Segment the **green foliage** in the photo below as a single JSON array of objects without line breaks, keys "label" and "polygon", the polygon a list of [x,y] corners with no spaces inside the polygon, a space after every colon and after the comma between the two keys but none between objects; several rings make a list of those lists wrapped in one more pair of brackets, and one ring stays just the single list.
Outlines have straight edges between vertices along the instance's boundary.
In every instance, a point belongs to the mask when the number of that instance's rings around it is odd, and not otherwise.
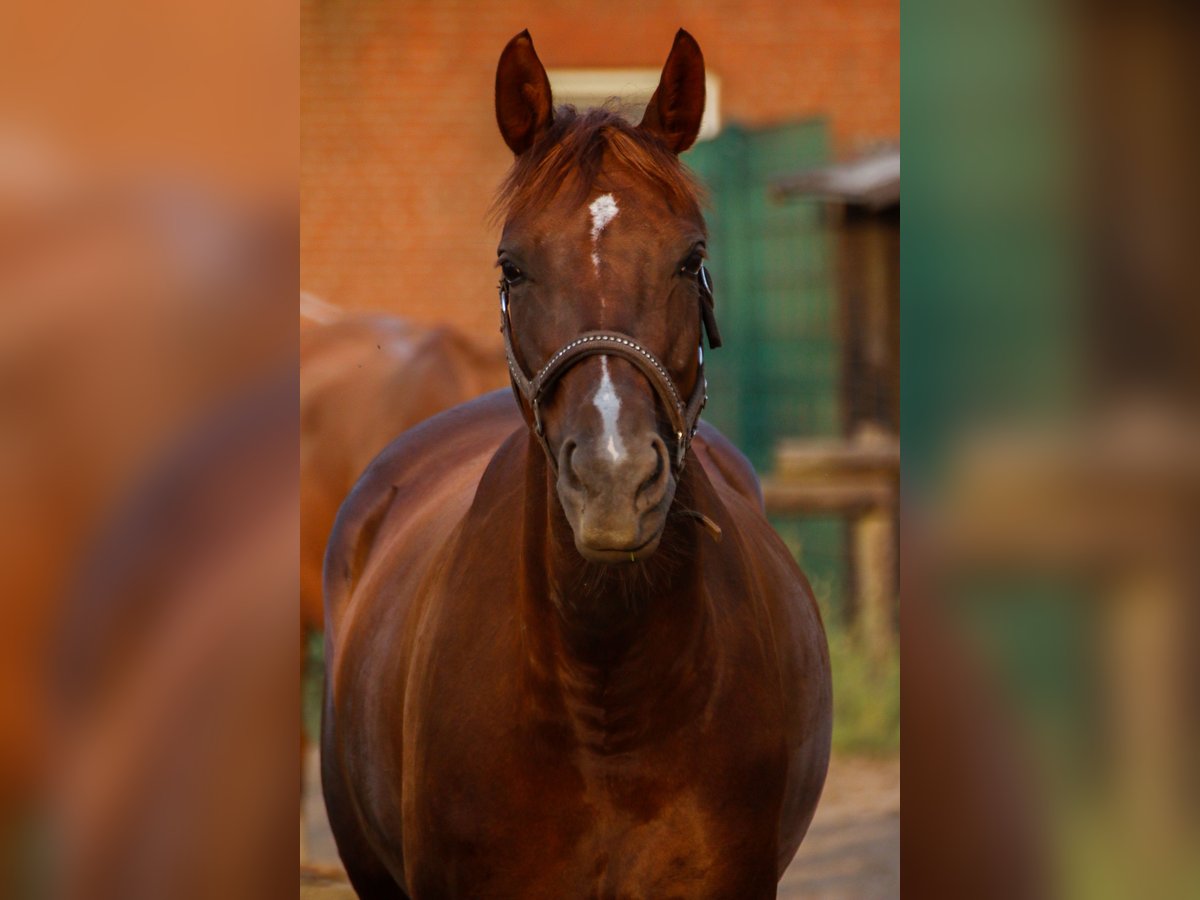
[{"label": "green foliage", "polygon": [[831,623],[827,619],[834,697],[833,751],[837,754],[894,754],[900,750],[900,671],[898,651],[894,648],[874,659],[853,632]]}]

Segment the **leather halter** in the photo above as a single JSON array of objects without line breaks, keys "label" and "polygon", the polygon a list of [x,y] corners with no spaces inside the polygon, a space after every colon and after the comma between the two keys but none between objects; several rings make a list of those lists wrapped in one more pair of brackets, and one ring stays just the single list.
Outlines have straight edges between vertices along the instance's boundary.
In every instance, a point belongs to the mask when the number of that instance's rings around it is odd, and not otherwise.
[{"label": "leather halter", "polygon": [[[699,416],[707,401],[707,384],[704,374],[702,337],[699,349],[700,360],[695,385],[689,398],[685,402],[664,364],[649,350],[631,336],[615,331],[589,331],[581,334],[556,351],[532,377],[526,375],[515,354],[508,311],[509,283],[502,278],[499,285],[500,295],[501,328],[510,375],[515,392],[530,408],[534,433],[544,449],[553,471],[557,473],[557,463],[546,436],[540,408],[542,398],[570,368],[588,356],[599,355],[618,356],[629,361],[645,375],[662,402],[675,433],[676,447],[673,464],[677,473],[682,470],[688,448],[698,426]],[[707,334],[710,349],[722,346],[715,318],[712,279],[702,264],[696,275],[699,289],[702,332]]]}]

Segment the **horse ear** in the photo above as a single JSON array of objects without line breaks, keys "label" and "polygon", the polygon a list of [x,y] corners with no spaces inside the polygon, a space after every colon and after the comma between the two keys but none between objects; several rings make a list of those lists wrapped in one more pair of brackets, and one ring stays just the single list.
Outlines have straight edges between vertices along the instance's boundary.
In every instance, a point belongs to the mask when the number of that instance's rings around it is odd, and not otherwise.
[{"label": "horse ear", "polygon": [[526,29],[509,41],[501,54],[496,75],[495,98],[496,115],[500,131],[507,145],[518,156],[530,148],[537,137],[550,123],[553,117],[551,87],[544,68],[535,52],[530,34]]},{"label": "horse ear", "polygon": [[676,34],[674,43],[661,75],[659,84],[651,98],[639,127],[657,135],[674,153],[681,153],[693,144],[699,131],[705,105],[705,74],[703,57],[699,45],[689,33],[681,28]]}]

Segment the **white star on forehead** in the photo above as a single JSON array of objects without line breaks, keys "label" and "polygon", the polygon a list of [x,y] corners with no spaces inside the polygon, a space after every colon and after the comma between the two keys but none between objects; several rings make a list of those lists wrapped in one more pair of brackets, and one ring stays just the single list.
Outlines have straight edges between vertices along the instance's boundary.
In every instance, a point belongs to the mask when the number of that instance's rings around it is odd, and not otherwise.
[{"label": "white star on forehead", "polygon": [[592,224],[591,235],[593,242],[597,240],[604,229],[615,217],[619,211],[617,204],[612,194],[604,194],[595,199],[588,207],[592,217]]},{"label": "white star on forehead", "polygon": [[598,241],[603,231],[620,211],[613,195],[609,193],[598,197],[588,206],[592,221],[591,234],[593,248],[591,256],[594,267],[598,273],[600,260],[598,252]]}]

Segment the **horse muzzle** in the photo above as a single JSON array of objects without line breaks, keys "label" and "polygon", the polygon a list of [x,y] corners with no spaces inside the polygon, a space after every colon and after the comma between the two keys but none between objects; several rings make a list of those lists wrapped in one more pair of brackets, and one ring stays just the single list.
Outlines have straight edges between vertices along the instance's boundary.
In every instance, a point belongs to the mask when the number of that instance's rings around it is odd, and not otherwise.
[{"label": "horse muzzle", "polygon": [[572,531],[578,552],[590,562],[615,563],[638,561],[652,555],[658,546],[674,494],[676,483],[667,446],[658,434],[651,434],[634,448],[617,456],[597,441],[582,443],[571,440],[565,441],[559,451],[557,492]]}]

